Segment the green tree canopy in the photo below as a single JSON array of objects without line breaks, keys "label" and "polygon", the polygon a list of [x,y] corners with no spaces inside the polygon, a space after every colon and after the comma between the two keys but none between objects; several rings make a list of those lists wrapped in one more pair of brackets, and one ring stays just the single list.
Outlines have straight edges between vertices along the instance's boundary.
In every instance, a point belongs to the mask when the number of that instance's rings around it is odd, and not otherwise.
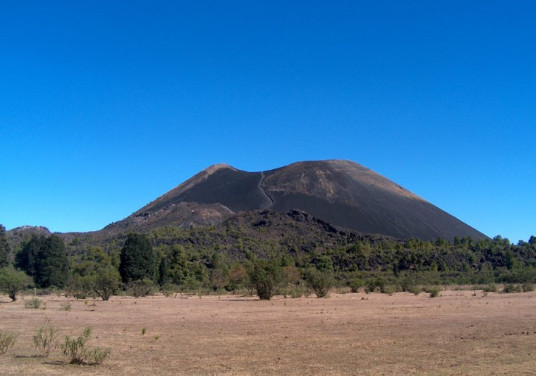
[{"label": "green tree canopy", "polygon": [[69,268],[68,261],[63,240],[58,235],[52,235],[47,238],[41,235],[34,235],[23,247],[16,257],[16,266],[25,271],[28,275],[32,276],[37,285],[44,288],[52,286],[60,287],[64,287],[69,277]]},{"label": "green tree canopy", "polygon": [[19,291],[31,285],[31,278],[27,274],[22,271],[17,270],[12,266],[8,266],[0,269],[0,291],[8,294],[12,301],[16,301],[16,296]]},{"label": "green tree canopy", "polygon": [[121,251],[119,271],[123,282],[128,283],[146,278],[153,280],[155,275],[156,257],[151,244],[145,235],[141,234],[133,233],[129,234]]},{"label": "green tree canopy", "polygon": [[7,238],[7,234],[5,228],[1,223],[0,225],[0,268],[3,267],[7,266],[9,263],[9,259],[10,249],[9,244]]},{"label": "green tree canopy", "polygon": [[63,240],[58,235],[51,235],[46,240],[38,255],[35,267],[35,272],[34,281],[41,287],[45,287],[55,286],[60,288],[64,287],[68,280],[69,276],[69,265]]},{"label": "green tree canopy", "polygon": [[96,270],[94,274],[88,277],[90,286],[94,293],[101,297],[105,301],[109,299],[112,295],[116,293],[119,288],[120,282],[120,276],[118,272],[115,268],[111,266],[104,266]]},{"label": "green tree canopy", "polygon": [[105,252],[101,247],[94,246],[87,249],[85,253],[81,255],[80,261],[75,263],[70,271],[72,275],[69,286],[71,291],[76,298],[84,298],[89,295],[98,295],[104,300],[108,300],[112,295],[116,293],[120,286],[121,279],[118,271],[116,267],[112,265],[112,257]]},{"label": "green tree canopy", "polygon": [[249,276],[251,282],[261,300],[270,300],[274,293],[277,285],[281,279],[281,268],[277,263],[272,260],[268,261],[262,260],[256,260],[253,265],[253,267],[250,271]]},{"label": "green tree canopy", "polygon": [[46,237],[42,235],[36,235],[34,234],[26,244],[25,243],[20,252],[16,254],[15,262],[15,266],[25,271],[28,275],[33,277],[36,273],[36,265],[38,256],[46,241]]}]

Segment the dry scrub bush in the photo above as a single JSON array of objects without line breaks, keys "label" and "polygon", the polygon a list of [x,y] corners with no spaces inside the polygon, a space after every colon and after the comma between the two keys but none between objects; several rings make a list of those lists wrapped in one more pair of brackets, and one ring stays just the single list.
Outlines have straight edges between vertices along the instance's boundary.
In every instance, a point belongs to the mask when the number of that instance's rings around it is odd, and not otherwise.
[{"label": "dry scrub bush", "polygon": [[86,344],[91,335],[92,328],[88,325],[77,339],[66,335],[64,344],[61,346],[63,354],[68,357],[71,364],[93,364],[98,365],[110,354],[111,350],[107,348],[93,347],[95,348],[87,348]]},{"label": "dry scrub bush", "polygon": [[66,311],[71,311],[72,306],[71,303],[67,302],[68,303],[63,303],[60,305],[61,309],[61,310]]},{"label": "dry scrub bush", "polygon": [[304,296],[308,297],[311,293],[310,289],[308,287],[299,285],[293,285],[295,286],[290,286],[283,289],[279,291],[281,295],[284,295],[285,299],[288,295],[292,298],[300,298]]},{"label": "dry scrub bush", "polygon": [[33,341],[36,348],[41,354],[44,357],[48,357],[51,351],[57,346],[56,342],[57,332],[58,334],[58,329],[54,327],[40,327],[37,332],[35,336],[33,336]]},{"label": "dry scrub bush", "polygon": [[40,308],[42,302],[41,301],[41,300],[36,297],[32,297],[31,299],[27,300],[24,301],[24,304],[25,308],[29,308],[36,309]]},{"label": "dry scrub bush", "polygon": [[13,346],[16,341],[17,337],[15,334],[7,332],[1,332],[0,330],[0,355],[4,354]]}]

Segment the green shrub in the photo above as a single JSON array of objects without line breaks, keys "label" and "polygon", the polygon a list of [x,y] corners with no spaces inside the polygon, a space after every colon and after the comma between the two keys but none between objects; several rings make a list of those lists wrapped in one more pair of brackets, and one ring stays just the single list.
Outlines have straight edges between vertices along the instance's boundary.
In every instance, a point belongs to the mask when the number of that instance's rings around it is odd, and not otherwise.
[{"label": "green shrub", "polygon": [[250,280],[258,295],[261,300],[270,300],[274,294],[276,286],[281,281],[281,268],[275,262],[258,260],[254,264],[252,270],[250,270],[249,275]]},{"label": "green shrub", "polygon": [[322,272],[315,269],[312,269],[307,272],[306,281],[309,287],[314,291],[318,298],[327,297],[329,291],[333,285],[333,278],[330,272]]},{"label": "green shrub", "polygon": [[351,291],[350,287],[346,286],[339,286],[338,288],[337,286],[335,290],[337,294],[342,294],[342,295],[350,293]]},{"label": "green shrub", "polygon": [[421,289],[419,289],[416,283],[414,278],[409,277],[405,277],[405,278],[400,279],[399,283],[401,288],[403,292],[415,293],[416,290],[420,290],[418,291],[421,292]]},{"label": "green shrub", "polygon": [[362,279],[356,278],[354,278],[348,281],[348,286],[349,286],[352,293],[356,293],[360,290],[359,289],[363,287],[364,283]]},{"label": "green shrub", "polygon": [[[114,267],[110,266],[108,267],[103,267],[97,270],[96,274],[90,277],[90,285],[93,292],[94,293],[101,297],[103,301],[107,301],[113,295],[118,291],[120,282],[120,276],[118,271]],[[150,283],[149,285],[151,286],[147,295],[153,288],[151,280],[146,280]],[[141,282],[145,283],[146,279]]]},{"label": "green shrub", "polygon": [[523,292],[527,292],[534,291],[534,284],[530,283],[523,283],[522,288]]},{"label": "green shrub", "polygon": [[441,290],[439,287],[435,286],[433,287],[428,287],[424,289],[425,292],[430,294],[431,299],[432,298],[440,296],[440,292]]},{"label": "green shrub", "polygon": [[164,296],[169,297],[173,296],[174,295],[178,292],[178,286],[170,283],[167,283],[160,287],[160,290]]},{"label": "green shrub", "polygon": [[0,355],[4,354],[15,344],[17,337],[18,336],[12,333],[0,331]]},{"label": "green shrub", "polygon": [[290,296],[293,298],[299,298],[303,296],[309,296],[311,292],[310,291],[307,287],[303,286],[295,286],[290,289]]},{"label": "green shrub", "polygon": [[86,344],[90,337],[92,330],[91,326],[87,326],[78,338],[72,338],[66,335],[64,344],[61,346],[63,354],[68,357],[70,364],[99,364],[110,354],[111,350],[107,348],[93,347],[95,348],[87,348]]},{"label": "green shrub", "polygon": [[33,336],[33,341],[36,348],[41,354],[44,357],[48,357],[50,353],[56,346],[56,338],[58,331],[58,329],[54,327],[40,327],[37,332],[35,336]]},{"label": "green shrub", "polygon": [[72,296],[77,299],[84,299],[89,296],[93,296],[91,282],[91,276],[81,276],[76,274],[71,277],[69,284],[69,291]]},{"label": "green shrub", "polygon": [[498,291],[497,286],[493,283],[491,283],[486,286],[484,286],[483,291],[487,293],[490,292],[496,292]]},{"label": "green shrub", "polygon": [[372,278],[366,281],[365,286],[365,290],[366,294],[374,292],[379,288],[380,292],[384,292],[385,290],[385,279],[381,277],[375,277],[377,278]]},{"label": "green shrub", "polygon": [[365,285],[364,290],[366,294],[372,293],[375,291],[376,287],[376,286],[373,279],[365,281]]},{"label": "green shrub", "polygon": [[397,288],[395,286],[391,285],[384,285],[383,288],[380,289],[380,292],[385,294],[392,295],[396,292],[397,292]]},{"label": "green shrub", "polygon": [[520,285],[516,284],[506,284],[503,289],[503,293],[518,293],[522,292],[522,288]]},{"label": "green shrub", "polygon": [[416,285],[412,286],[406,291],[413,294],[417,296],[418,295],[424,290],[420,287]]},{"label": "green shrub", "polygon": [[310,295],[309,288],[301,285],[291,285],[293,286],[288,286],[283,288],[277,289],[276,293],[282,295],[286,298],[289,296],[292,298],[299,298],[309,293]]},{"label": "green shrub", "polygon": [[22,290],[31,285],[31,278],[22,271],[17,270],[11,266],[0,269],[0,291],[7,293],[13,302],[16,300],[16,295]]},{"label": "green shrub", "polygon": [[147,279],[142,279],[144,280],[140,280],[132,282],[131,287],[132,291],[132,295],[137,298],[139,297],[143,297],[151,295],[153,295],[155,290],[155,286],[153,282],[151,280]]}]

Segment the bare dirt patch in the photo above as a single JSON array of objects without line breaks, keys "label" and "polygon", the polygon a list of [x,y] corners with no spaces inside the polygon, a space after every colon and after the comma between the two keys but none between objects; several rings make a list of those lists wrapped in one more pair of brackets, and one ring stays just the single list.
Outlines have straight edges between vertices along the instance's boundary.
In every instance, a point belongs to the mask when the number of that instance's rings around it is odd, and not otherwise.
[{"label": "bare dirt patch", "polygon": [[[98,300],[74,300],[66,297],[50,296],[39,298],[45,303],[46,309],[27,309],[22,299],[11,304],[6,296],[0,297],[0,330],[18,333],[18,341],[8,353],[0,357],[0,375],[57,375],[61,374],[108,375],[243,375],[247,374],[332,375],[535,375],[536,364],[536,293],[504,294],[463,291],[442,291],[439,298],[429,298],[427,294],[413,295],[400,292],[391,296],[383,294],[334,294],[328,299],[305,298],[295,299],[277,297],[271,301],[260,301],[256,298],[233,296],[191,296],[134,298],[130,297],[114,297],[106,302]],[[40,326],[54,325],[60,329],[60,339],[65,335],[79,335],[86,326],[93,326],[93,345],[112,348],[111,356],[98,366],[70,365],[57,349],[47,358],[41,358],[33,347],[32,337]],[[66,303],[71,303],[71,311],[65,311]]]}]

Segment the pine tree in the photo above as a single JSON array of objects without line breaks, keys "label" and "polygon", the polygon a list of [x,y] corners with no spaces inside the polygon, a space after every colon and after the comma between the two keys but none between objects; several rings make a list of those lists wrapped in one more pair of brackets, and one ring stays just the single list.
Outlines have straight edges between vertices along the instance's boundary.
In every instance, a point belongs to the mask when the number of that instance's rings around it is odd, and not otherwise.
[{"label": "pine tree", "polygon": [[36,274],[36,265],[39,254],[44,246],[47,238],[42,235],[36,235],[34,234],[27,243],[23,246],[21,251],[16,255],[15,263],[16,267],[21,269],[25,271],[28,275],[34,277]]},{"label": "pine tree", "polygon": [[41,287],[45,287],[55,286],[60,288],[65,286],[69,276],[69,265],[63,240],[58,235],[52,235],[46,239],[46,240],[38,255],[35,270],[36,273],[34,277],[36,283]]},{"label": "pine tree", "polygon": [[155,254],[149,241],[145,235],[132,233],[128,235],[128,236],[124,246],[121,251],[119,271],[123,282],[128,283],[146,278],[154,281],[156,259]]}]

